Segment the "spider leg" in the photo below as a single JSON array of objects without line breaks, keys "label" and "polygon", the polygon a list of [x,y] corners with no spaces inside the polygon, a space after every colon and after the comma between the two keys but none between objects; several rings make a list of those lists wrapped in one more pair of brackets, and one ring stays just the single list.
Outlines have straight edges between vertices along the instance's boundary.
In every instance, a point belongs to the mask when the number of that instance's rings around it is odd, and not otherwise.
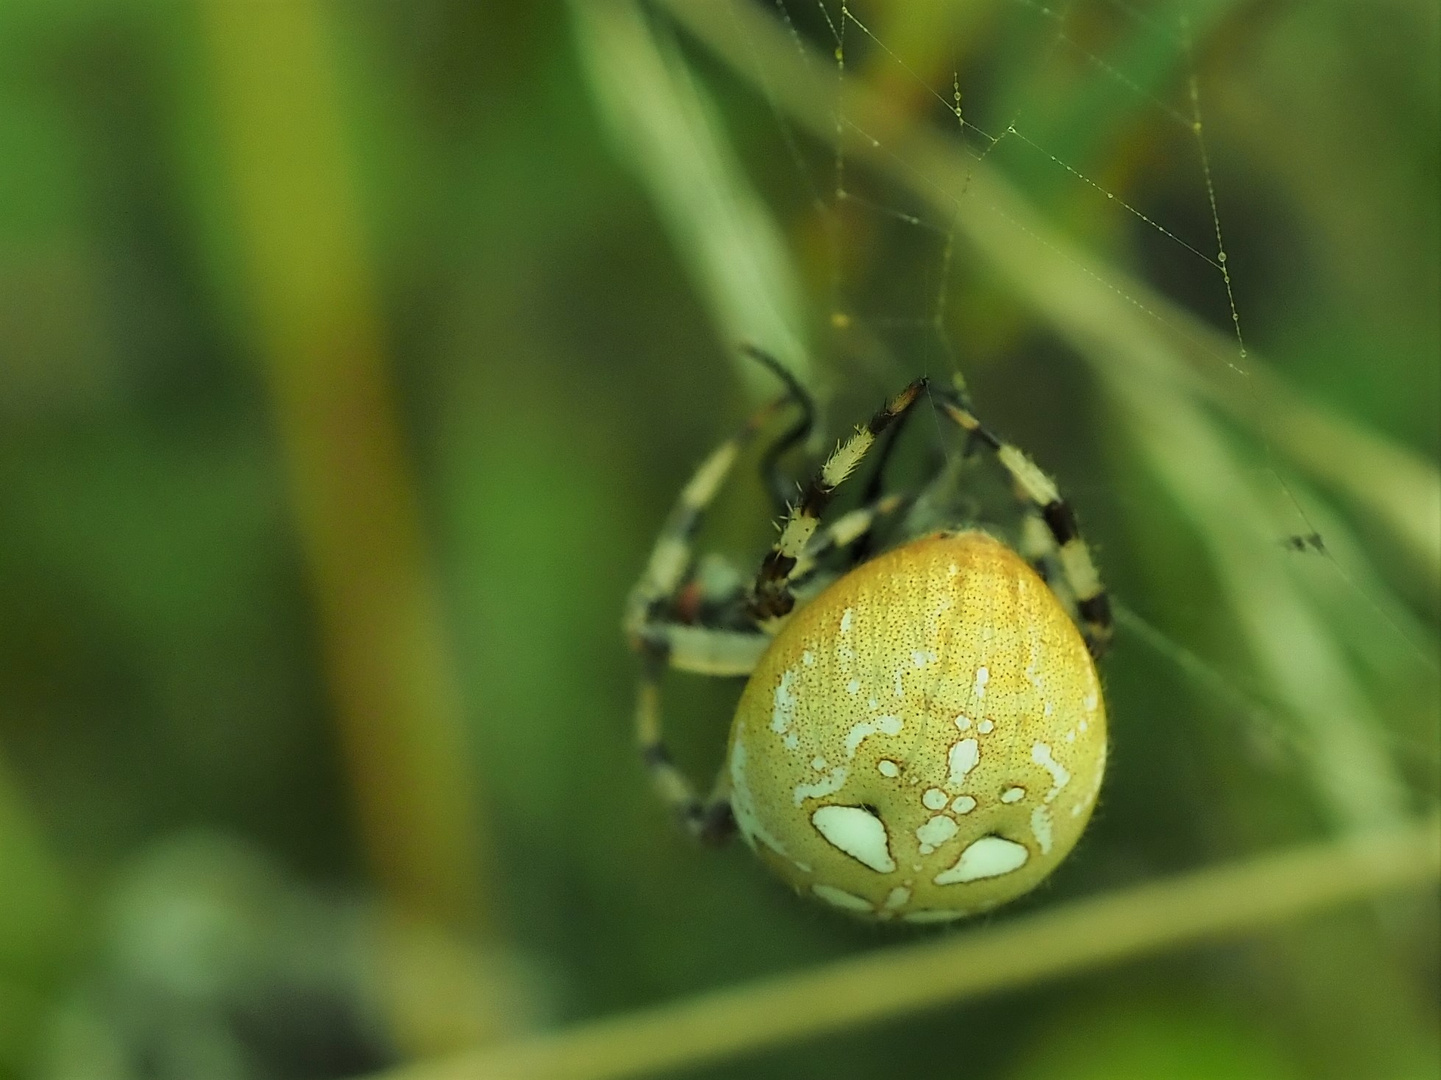
[{"label": "spider leg", "polygon": [[[637,738],[643,761],[662,800],[675,811],[689,833],[705,842],[723,842],[735,829],[722,773],[711,796],[702,801],[684,774],[673,763],[664,742],[660,706],[660,680],[667,666],[712,675],[741,675],[753,669],[770,638],[759,628],[749,632],[695,625],[667,618],[686,582],[692,559],[692,542],[706,512],[731,471],[742,449],[781,407],[798,400],[808,421],[813,406],[795,379],[778,364],[756,349],[752,354],[773,369],[786,385],[786,394],[757,412],[738,433],[721,444],[702,462],[683,489],[655,543],[646,566],[627,601],[624,620],[626,634],[642,659],[635,718]],[[799,439],[792,428],[782,439]]]},{"label": "spider leg", "polygon": [[1021,492],[1015,489],[1014,493],[1019,501],[1027,503],[1023,513],[1017,550],[1043,580],[1054,589],[1056,584],[1053,580],[1052,561],[1058,557],[1058,549],[1049,530],[1040,514],[1029,503],[1029,499]]},{"label": "spider leg", "polygon": [[[638,644],[642,659],[635,718],[637,744],[657,795],[694,839],[707,844],[722,844],[735,832],[724,768],[720,769],[710,794],[702,799],[686,775],[674,764],[664,740],[661,707],[661,680],[667,668],[710,676],[746,676],[754,669],[772,638],[761,629],[734,629],[735,615],[744,616],[737,598],[729,590],[716,594],[709,593],[704,575],[683,581],[681,589],[688,592],[693,588],[700,621],[685,621],[652,615],[639,633]],[[706,612],[727,625],[708,625]]]},{"label": "spider leg", "polygon": [[[901,434],[912,413],[908,409],[885,432],[876,463],[869,477],[861,499],[862,507],[877,505],[882,499],[886,469]],[[873,534],[868,526],[849,547],[849,566],[854,566],[866,560],[871,554]]]},{"label": "spider leg", "polygon": [[785,616],[794,606],[795,598],[790,586],[790,578],[798,562],[805,552],[836,489],[856,468],[882,432],[908,411],[928,382],[922,378],[912,383],[882,407],[866,425],[860,427],[834,451],[809,482],[799,501],[789,509],[779,539],[763,561],[753,586],[750,605],[752,614],[763,622]]},{"label": "spider leg", "polygon": [[[1005,443],[987,429],[957,398],[945,392],[935,395],[942,409],[959,427],[991,449],[1014,483],[1017,496],[1041,519],[1054,545],[1065,583],[1074,597],[1084,638],[1093,656],[1100,657],[1109,646],[1113,633],[1113,623],[1109,597],[1095,567],[1088,547],[1079,534],[1074,512],[1061,497],[1053,481],[1013,445]],[[1034,534],[1027,542],[1030,547],[1035,545]]]},{"label": "spider leg", "polygon": [[[716,447],[700,465],[682,490],[654,545],[646,566],[627,601],[624,625],[633,642],[637,642],[656,605],[672,597],[682,584],[691,559],[692,543],[707,510],[731,471],[740,453],[772,415],[792,400],[800,400],[803,408],[810,410],[809,400],[789,373],[784,374],[787,393],[756,412],[739,432]],[[778,365],[775,370],[785,372]]]},{"label": "spider leg", "polygon": [[706,799],[700,798],[686,775],[675,765],[665,744],[662,728],[660,702],[660,681],[669,660],[663,647],[647,646],[642,651],[643,661],[635,715],[636,732],[641,755],[657,795],[674,813],[687,832],[702,843],[722,844],[734,834],[735,826],[725,782],[724,769],[718,776],[712,792]]},{"label": "spider leg", "polygon": [[666,668],[716,677],[749,675],[772,640],[770,635],[758,628],[749,630],[734,629],[732,613],[744,616],[736,597],[726,594],[724,598],[707,596],[704,578],[687,581],[682,588],[698,588],[697,605],[703,613],[714,605],[708,601],[722,600],[713,614],[728,624],[724,626],[651,617],[641,632],[639,643],[643,666],[638,690],[635,721],[638,747],[656,793],[690,835],[704,844],[720,844],[731,838],[734,828],[724,767],[720,771],[708,797],[701,798],[685,774],[673,762],[664,741],[659,685]]},{"label": "spider leg", "polygon": [[705,459],[682,490],[655,543],[644,571],[629,595],[624,622],[627,633],[636,647],[655,606],[674,595],[682,582],[690,562],[692,541],[707,509],[731,470],[740,451],[770,411],[769,407],[756,414],[741,432],[721,444]]},{"label": "spider leg", "polygon": [[1018,550],[1061,602],[1073,622],[1081,623],[1077,600],[1061,565],[1060,549],[1044,519],[1023,492],[1015,490],[1017,499],[1027,504],[1022,516]]},{"label": "spider leg", "polygon": [[793,590],[798,590],[819,572],[819,561],[835,550],[846,552],[848,567],[865,558],[865,550],[879,522],[897,513],[911,501],[911,494],[894,493],[883,496],[843,515],[817,533],[790,573],[790,583]]},{"label": "spider leg", "polygon": [[653,621],[643,630],[644,644],[641,648],[662,653],[668,667],[678,671],[716,677],[732,677],[749,675],[772,640],[771,635],[761,631],[742,631],[668,621]]},{"label": "spider leg", "polygon": [[[733,440],[712,453],[683,492],[633,597],[628,620],[632,638],[644,658],[635,714],[637,743],[657,794],[694,838],[710,845],[724,842],[735,832],[724,770],[719,774],[710,794],[703,799],[683,772],[674,763],[664,742],[660,682],[666,668],[716,676],[749,675],[769,644],[771,636],[762,629],[750,631],[693,624],[659,617],[658,606],[688,587],[685,571],[689,563],[689,540],[738,453],[741,443]],[[793,580],[814,574],[817,560],[832,550],[845,549],[868,536],[876,523],[905,504],[906,496],[892,494],[842,516],[813,538],[794,568]],[[753,420],[748,432],[760,425]],[[704,582],[694,582],[704,591]]]},{"label": "spider leg", "polygon": [[780,472],[779,458],[809,435],[814,423],[816,408],[814,400],[792,373],[773,356],[752,343],[742,343],[741,351],[764,366],[782,381],[791,400],[799,406],[801,414],[797,421],[766,449],[759,464],[760,472],[778,513],[786,512],[792,483]]}]

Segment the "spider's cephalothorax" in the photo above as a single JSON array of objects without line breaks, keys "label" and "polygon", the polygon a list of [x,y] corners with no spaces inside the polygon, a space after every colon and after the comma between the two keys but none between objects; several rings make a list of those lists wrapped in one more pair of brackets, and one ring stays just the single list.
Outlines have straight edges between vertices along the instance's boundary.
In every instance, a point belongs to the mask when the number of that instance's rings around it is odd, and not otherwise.
[{"label": "spider's cephalothorax", "polygon": [[[1112,632],[1108,601],[1070,510],[1044,472],[981,425],[956,394],[932,392],[940,411],[995,454],[1027,510],[1024,544],[1035,565],[1059,568],[1061,596],[1017,553],[982,531],[941,531],[909,539],[828,579],[819,568],[838,552],[864,550],[875,522],[898,509],[904,497],[886,494],[820,528],[831,495],[888,427],[903,417],[926,388],[924,379],[911,384],[836,449],[787,512],[780,537],[745,591],[695,569],[690,538],[744,444],[779,407],[798,401],[807,416],[786,438],[793,443],[809,424],[810,405],[795,382],[770,361],[791,390],[708,457],[685,488],[629,601],[626,630],[645,661],[636,716],[641,750],[661,796],[701,840],[724,840],[735,827],[771,868],[797,889],[861,917],[941,922],[988,909],[1034,888],[1066,856],[1085,827],[1102,781],[1106,751],[1105,711],[1095,664]],[[658,678],[666,667],[705,674],[749,677],[732,724],[727,759],[710,796],[702,800],[669,758],[660,731]]]}]

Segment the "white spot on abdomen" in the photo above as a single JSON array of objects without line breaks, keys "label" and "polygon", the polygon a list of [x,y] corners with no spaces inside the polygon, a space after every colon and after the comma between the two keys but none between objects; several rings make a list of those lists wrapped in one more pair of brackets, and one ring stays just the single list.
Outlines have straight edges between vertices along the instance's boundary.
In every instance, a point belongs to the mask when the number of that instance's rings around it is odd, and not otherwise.
[{"label": "white spot on abdomen", "polygon": [[905,921],[916,924],[926,924],[953,921],[969,913],[964,910],[928,909],[905,914],[900,917]]},{"label": "white spot on abdomen", "polygon": [[950,817],[943,815],[936,815],[917,828],[916,835],[920,845],[920,854],[927,855],[954,836],[958,830],[958,826]]},{"label": "white spot on abdomen", "polygon": [[888,844],[889,837],[884,824],[865,809],[846,806],[822,806],[811,815],[812,824],[823,838],[841,851],[879,873],[890,873],[896,869]]},{"label": "white spot on abdomen", "polygon": [[970,813],[977,805],[976,800],[972,797],[968,795],[961,795],[954,800],[951,805],[951,809],[956,813],[962,815]]},{"label": "white spot on abdomen", "polygon": [[840,621],[839,628],[841,633],[848,633],[852,627],[853,619],[853,610],[847,607],[844,611]]},{"label": "white spot on abdomen", "polygon": [[986,686],[989,680],[990,674],[987,666],[982,665],[976,670],[973,689],[973,693],[975,697],[980,698],[984,697]]},{"label": "white spot on abdomen", "polygon": [[880,733],[894,736],[902,730],[902,720],[893,716],[881,716],[873,722],[863,721],[856,724],[851,728],[846,738],[845,747],[848,758],[853,758],[861,742],[870,735]]},{"label": "white spot on abdomen", "polygon": [[896,762],[888,759],[883,759],[878,762],[877,769],[884,776],[891,778],[896,778],[899,774],[899,768]]},{"label": "white spot on abdomen", "polygon": [[929,788],[922,794],[922,803],[927,809],[938,811],[944,808],[948,800],[947,794],[939,788]]},{"label": "white spot on abdomen", "polygon": [[1024,788],[1017,786],[1013,786],[1002,793],[1001,797],[1001,802],[1008,804],[1017,802],[1024,798],[1026,793]]},{"label": "white spot on abdomen", "polygon": [[790,688],[796,676],[792,670],[783,673],[774,693],[771,726],[772,730],[779,734],[784,734],[793,720],[795,708],[798,699]]},{"label": "white spot on abdomen", "polygon": [[818,897],[836,907],[851,910],[869,912],[873,910],[870,902],[862,898],[835,887],[820,883],[812,885],[812,892]]},{"label": "white spot on abdomen", "polygon": [[998,836],[985,836],[969,845],[962,853],[955,865],[937,875],[932,881],[938,885],[961,883],[999,876],[1013,871],[1024,865],[1030,856],[1028,850],[1022,845]]},{"label": "white spot on abdomen", "polygon": [[1103,782],[1106,758],[1106,748],[1103,744],[1097,763],[1094,780],[1090,790],[1086,795],[1078,800],[1071,810],[1072,818],[1078,816],[1096,800]]},{"label": "white spot on abdomen", "polygon": [[910,900],[911,890],[904,886],[898,886],[890,891],[884,903],[885,910],[893,910],[903,906]]},{"label": "white spot on abdomen", "polygon": [[731,794],[732,811],[740,831],[753,848],[759,842],[769,847],[779,855],[788,859],[804,872],[809,873],[811,868],[792,857],[783,843],[770,832],[759,819],[748,784],[746,769],[746,755],[744,746],[739,740],[744,734],[744,725],[740,725],[737,733],[738,739],[733,748],[730,758]]},{"label": "white spot on abdomen", "polygon": [[1042,853],[1047,855],[1052,849],[1052,822],[1049,809],[1044,803],[1033,810],[1031,816],[1031,827]]},{"label": "white spot on abdomen", "polygon": [[1053,801],[1070,780],[1070,773],[1053,758],[1049,745],[1042,743],[1035,743],[1032,749],[1032,760],[1044,767],[1052,776],[1052,787],[1045,797],[1046,804]]},{"label": "white spot on abdomen", "polygon": [[859,679],[853,678],[847,683],[846,688],[847,692],[853,696],[858,694],[861,686]]},{"label": "white spot on abdomen", "polygon": [[949,784],[954,787],[960,786],[964,781],[966,776],[976,765],[979,759],[979,745],[975,738],[961,740],[950,747],[948,756],[949,766]]},{"label": "white spot on abdomen", "polygon": [[827,776],[811,784],[803,784],[796,786],[793,792],[794,804],[799,807],[807,798],[820,798],[837,792],[844,784],[848,774],[847,766],[837,766]]}]

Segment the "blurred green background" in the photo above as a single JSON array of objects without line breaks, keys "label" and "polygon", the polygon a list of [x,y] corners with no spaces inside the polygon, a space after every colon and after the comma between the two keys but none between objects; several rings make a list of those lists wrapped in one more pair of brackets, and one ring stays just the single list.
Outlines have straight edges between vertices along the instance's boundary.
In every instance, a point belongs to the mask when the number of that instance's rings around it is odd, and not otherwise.
[{"label": "blurred green background", "polygon": [[[755,402],[686,232],[654,204],[656,162],[595,99],[597,60],[630,61],[564,4],[277,0],[219,3],[4,0],[0,29],[0,1077],[334,1077],[647,1004],[921,935],[862,927],[787,895],[743,849],[697,852],[669,827],[631,750],[633,663],[619,632],[620,608],[677,489]],[[1225,286],[1215,268],[1106,199],[1059,160],[1209,254],[1216,238],[1189,116],[1188,78],[1197,77],[1235,294],[1248,345],[1295,391],[1410,469],[1372,470],[1344,491],[1292,469],[1305,433],[1275,445],[1265,423],[1207,411],[1203,430],[1231,471],[1195,460],[1209,505],[1146,449],[1113,388],[984,260],[886,171],[851,162],[845,205],[832,198],[834,148],[782,123],[788,71],[768,68],[769,99],[655,10],[647,24],[697,84],[798,286],[796,340],[834,436],[914,375],[963,370],[981,415],[1050,470],[1076,505],[1109,584],[1155,635],[1124,627],[1107,667],[1114,761],[1096,821],[1074,857],[1017,911],[1435,807],[1437,778],[1436,557],[1371,510],[1370,496],[1425,524],[1441,447],[1441,42],[1434,3],[1207,2],[1187,5],[870,0],[853,9],[891,53],[849,26],[847,77],[874,82],[897,114],[987,151],[930,97],[960,85],[969,124],[1024,132],[985,159],[1068,242],[1230,334]],[[696,1077],[1405,1078],[1437,1075],[1437,922],[1433,896],[1335,912],[1238,945],[1187,951],[686,1073]],[[666,705],[677,758],[699,778],[716,765],[737,686],[675,678]],[[747,567],[771,539],[761,485],[744,476],[703,539]],[[833,44],[818,8],[793,0],[794,31],[828,61]],[[925,418],[899,466],[918,474],[947,443]],[[1257,530],[1224,533],[1234,491],[1255,494]],[[1340,719],[1307,707],[1308,686],[1339,702]],[[1176,29],[1185,12],[1196,30],[1189,58]],[[1287,548],[1315,530],[1325,551]]]}]

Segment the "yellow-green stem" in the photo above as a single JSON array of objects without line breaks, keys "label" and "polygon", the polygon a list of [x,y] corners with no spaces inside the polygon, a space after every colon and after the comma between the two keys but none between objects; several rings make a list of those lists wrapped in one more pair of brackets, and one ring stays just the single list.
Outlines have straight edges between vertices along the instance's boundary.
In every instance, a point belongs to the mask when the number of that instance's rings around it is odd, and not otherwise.
[{"label": "yellow-green stem", "polygon": [[776,381],[737,348],[746,341],[772,353],[804,384],[813,384],[814,374],[806,346],[801,287],[783,236],[719,126],[719,119],[672,43],[656,35],[647,16],[634,4],[580,0],[572,5],[576,40],[589,83],[618,148],[647,189],[700,296],[708,307],[724,348],[738,362],[741,377],[757,400],[776,396]]},{"label": "yellow-green stem", "polygon": [[614,1080],[704,1063],[1029,983],[1168,948],[1244,933],[1332,906],[1436,882],[1441,875],[1441,823],[1434,820],[1397,830],[1294,848],[1074,902],[991,926],[947,935],[922,944],[888,948],[797,973],[778,976],[586,1024],[518,1043],[387,1072],[378,1080]]},{"label": "yellow-green stem", "polygon": [[367,854],[389,899],[411,915],[475,927],[483,917],[476,784],[463,731],[462,711],[384,353],[375,287],[346,143],[334,60],[322,6],[311,0],[248,4],[215,0],[199,6],[213,82],[219,136],[235,218],[247,305],[278,423],[299,539],[311,579],[330,691]]}]

